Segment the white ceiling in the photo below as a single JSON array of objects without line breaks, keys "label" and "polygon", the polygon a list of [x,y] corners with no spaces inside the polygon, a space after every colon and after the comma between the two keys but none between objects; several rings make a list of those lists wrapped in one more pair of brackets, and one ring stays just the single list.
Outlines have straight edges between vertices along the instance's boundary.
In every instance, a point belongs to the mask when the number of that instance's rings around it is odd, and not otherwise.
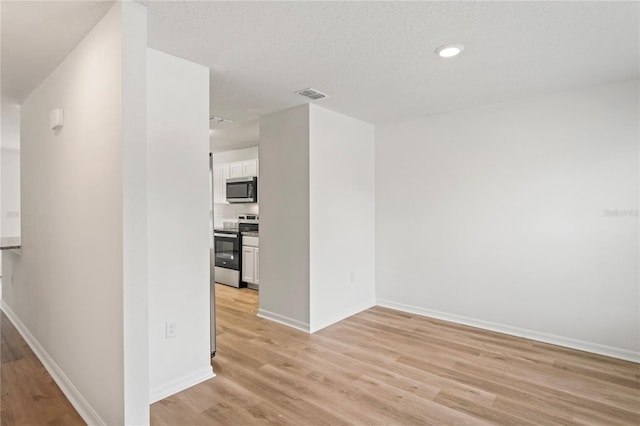
[{"label": "white ceiling", "polygon": [[217,123],[213,120],[210,124],[210,150],[214,153],[257,146],[259,143],[259,119],[252,119],[239,122],[225,122]]},{"label": "white ceiling", "polygon": [[[211,113],[236,121],[215,126],[211,139],[215,151],[255,146],[259,137],[257,117],[308,101],[292,92],[311,86],[332,96],[315,102],[330,109],[376,124],[412,117],[616,81],[640,78],[640,2],[190,2],[140,1],[148,7],[149,46],[211,67]],[[110,1],[17,1],[2,1],[2,94],[21,102],[55,67],[109,9]],[[444,60],[432,54],[436,47],[453,41],[467,46],[460,57]]]},{"label": "white ceiling", "polygon": [[[311,86],[332,96],[315,103],[373,124],[530,96],[542,93],[601,84],[608,82],[640,78],[639,2],[619,2],[143,2],[148,8],[149,43],[152,47],[209,66],[211,70],[211,97],[212,113],[237,121],[251,118],[306,102],[305,98],[292,93]],[[462,56],[447,60],[436,57],[433,52],[440,45],[452,42],[466,45]]]},{"label": "white ceiling", "polygon": [[22,103],[29,94],[41,83],[104,15],[111,6],[112,1],[1,1],[1,60],[2,96],[13,100],[17,103]]}]

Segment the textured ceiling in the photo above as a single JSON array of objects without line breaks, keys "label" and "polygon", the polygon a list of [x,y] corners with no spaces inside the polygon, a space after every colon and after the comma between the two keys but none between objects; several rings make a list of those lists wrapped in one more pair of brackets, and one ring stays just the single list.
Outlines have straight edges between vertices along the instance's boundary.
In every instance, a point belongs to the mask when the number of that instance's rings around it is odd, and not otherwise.
[{"label": "textured ceiling", "polygon": [[105,14],[112,5],[112,1],[2,1],[0,5],[1,9],[1,59],[2,95],[20,104],[43,81]]},{"label": "textured ceiling", "polygon": [[225,122],[217,123],[213,120],[210,124],[210,148],[211,152],[220,152],[257,146],[259,143],[259,119],[253,119],[240,122]]},{"label": "textured ceiling", "polygon": [[[332,96],[315,103],[373,124],[530,96],[542,93],[639,78],[639,29],[640,3],[636,2],[179,2],[143,2],[149,9],[149,42],[152,47],[209,66],[211,70],[211,95],[212,113],[237,121],[251,118],[306,102],[305,98],[292,94],[296,90],[311,86]],[[433,52],[440,45],[451,42],[462,43],[466,46],[462,56],[446,60],[436,57]]]},{"label": "textured ceiling", "polygon": [[[258,136],[256,117],[308,101],[292,92],[311,86],[332,96],[315,103],[374,124],[574,88],[640,78],[640,2],[188,2],[140,1],[148,7],[150,46],[211,67],[211,113],[236,121],[213,126],[212,145],[216,151],[256,145]],[[110,1],[2,1],[2,93],[20,102],[53,70],[110,7]],[[460,57],[443,61],[432,53],[436,47],[453,41],[467,46]]]}]

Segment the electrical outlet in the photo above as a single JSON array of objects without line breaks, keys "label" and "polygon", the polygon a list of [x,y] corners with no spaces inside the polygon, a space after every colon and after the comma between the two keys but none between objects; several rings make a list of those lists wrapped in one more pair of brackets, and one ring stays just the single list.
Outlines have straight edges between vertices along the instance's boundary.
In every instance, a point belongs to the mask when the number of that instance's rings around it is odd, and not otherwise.
[{"label": "electrical outlet", "polygon": [[175,337],[177,333],[177,322],[175,321],[167,321],[165,325],[165,335],[166,339]]},{"label": "electrical outlet", "polygon": [[350,284],[351,283],[355,283],[356,281],[356,275],[354,271],[351,271],[349,277]]}]

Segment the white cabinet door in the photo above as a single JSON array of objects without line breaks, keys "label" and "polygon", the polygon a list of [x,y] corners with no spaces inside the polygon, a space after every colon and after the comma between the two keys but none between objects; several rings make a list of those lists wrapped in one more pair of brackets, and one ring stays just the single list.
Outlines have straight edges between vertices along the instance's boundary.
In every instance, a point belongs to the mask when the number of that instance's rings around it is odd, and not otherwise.
[{"label": "white cabinet door", "polygon": [[229,166],[226,164],[220,166],[222,171],[221,172],[220,191],[221,197],[221,201],[219,202],[223,203],[228,204],[226,197],[226,182],[228,178],[229,180]]},{"label": "white cabinet door", "polygon": [[221,191],[222,171],[222,167],[215,166],[213,169],[213,191],[214,203],[221,203],[222,195]]},{"label": "white cabinet door", "polygon": [[242,173],[244,177],[248,177],[257,176],[258,174],[258,160],[257,159],[253,160],[243,161],[242,165],[243,169]]},{"label": "white cabinet door", "polygon": [[258,159],[250,160],[230,163],[228,165],[230,178],[249,177],[258,176]]},{"label": "white cabinet door", "polygon": [[229,177],[232,178],[244,177],[243,170],[243,162],[237,162],[233,163],[229,163]]},{"label": "white cabinet door", "polygon": [[214,203],[227,203],[226,198],[226,181],[229,177],[229,168],[227,164],[223,165],[217,165],[213,167],[213,173]]},{"label": "white cabinet door", "polygon": [[255,266],[254,261],[254,248],[250,247],[243,247],[242,264],[242,281],[249,283],[254,283],[254,270]]},{"label": "white cabinet door", "polygon": [[255,284],[259,284],[259,249],[260,248],[256,247],[253,249],[254,259],[254,282]]}]

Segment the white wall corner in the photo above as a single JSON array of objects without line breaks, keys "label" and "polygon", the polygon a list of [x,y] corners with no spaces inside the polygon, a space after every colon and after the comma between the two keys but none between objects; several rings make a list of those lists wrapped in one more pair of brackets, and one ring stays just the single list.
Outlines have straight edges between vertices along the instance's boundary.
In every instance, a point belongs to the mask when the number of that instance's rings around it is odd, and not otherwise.
[{"label": "white wall corner", "polygon": [[351,307],[335,314],[326,317],[312,323],[310,327],[310,333],[314,333],[359,313],[376,306],[376,300],[371,300],[360,305]]},{"label": "white wall corner", "polygon": [[272,312],[263,309],[259,309],[257,315],[259,317],[265,319],[287,326],[298,330],[306,333],[310,333],[310,328],[309,323],[307,323]]},{"label": "white wall corner", "polygon": [[150,403],[152,404],[163,399],[210,379],[215,377],[212,367],[209,366],[204,368],[194,371],[181,377],[153,388],[150,391]]}]

